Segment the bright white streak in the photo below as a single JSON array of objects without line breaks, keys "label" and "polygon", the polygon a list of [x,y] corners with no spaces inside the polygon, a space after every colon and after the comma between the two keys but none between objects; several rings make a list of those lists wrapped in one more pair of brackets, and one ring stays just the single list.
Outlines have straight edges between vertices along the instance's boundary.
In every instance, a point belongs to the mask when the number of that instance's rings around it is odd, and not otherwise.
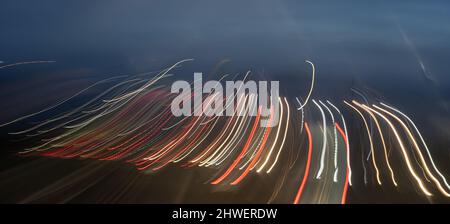
[{"label": "bright white streak", "polygon": [[[363,114],[356,108],[352,105],[345,101],[343,102],[346,104],[357,112],[363,120],[368,135],[370,146],[370,147],[372,154],[372,162],[376,172],[376,178],[379,185],[383,184],[381,183],[380,174],[378,168],[376,164],[375,154],[374,151],[373,142],[370,130],[369,131],[369,126]],[[352,102],[356,104],[356,101],[352,101]]]},{"label": "bright white streak", "polygon": [[285,103],[287,107],[287,113],[286,126],[283,139],[279,150],[274,162],[273,163],[270,168],[266,171],[266,173],[270,173],[272,169],[273,169],[276,164],[278,160],[286,140],[288,128],[289,128],[290,114],[290,109],[288,101],[284,98]]},{"label": "bright white streak", "polygon": [[436,171],[441,178],[448,189],[450,189],[450,185],[448,184],[446,179],[443,175],[437,168],[434,162],[429,149],[425,141],[420,132],[413,121],[405,114],[395,108],[385,104],[381,102],[381,106],[382,105],[395,111],[400,114],[408,120],[413,126],[416,132],[419,136],[427,152],[427,154],[435,171]]},{"label": "bright white streak", "polygon": [[319,170],[316,176],[316,179],[321,179],[321,176],[323,172],[325,160],[325,153],[327,145],[327,138],[326,127],[326,123],[325,114],[323,110],[318,103],[314,100],[312,100],[315,105],[317,106],[321,113],[323,122],[323,138],[321,156]]},{"label": "bright white streak", "polygon": [[[7,65],[0,66],[0,70],[1,69],[9,67],[12,67],[20,65],[33,64],[51,63],[53,63],[56,61],[28,61],[26,62],[19,62],[11,64],[7,64]],[[4,62],[0,61],[0,64]]]},{"label": "bright white streak", "polygon": [[394,173],[389,161],[387,149],[382,131],[379,123],[378,120],[374,114],[369,110],[364,107],[360,104],[355,101],[353,103],[360,107],[362,109],[366,111],[373,119],[376,125],[379,132],[384,151],[385,157],[386,162],[391,175],[391,178],[395,186],[399,186],[398,185],[396,181]]},{"label": "bright white streak", "polygon": [[337,136],[337,130],[335,125],[335,119],[333,114],[329,107],[325,105],[322,101],[319,100],[319,103],[323,105],[329,113],[331,117],[333,126],[334,128],[334,159],[335,175],[334,182],[337,182],[337,169],[338,171],[337,162],[338,149]]},{"label": "bright white streak", "polygon": [[[311,86],[307,96],[304,104],[302,104],[300,103],[301,106],[298,108],[297,109],[297,110],[301,110],[307,103],[312,93],[314,87],[315,73],[315,68],[314,64],[310,61],[309,60],[305,60],[305,62],[309,63],[311,65],[312,69],[312,73]],[[301,102],[297,99],[299,98],[296,98],[298,102]]]},{"label": "bright white streak", "polygon": [[341,117],[343,125],[345,136],[347,140],[345,143],[346,143],[346,148],[348,153],[346,153],[347,158],[347,166],[349,174],[349,179],[348,177],[349,185],[352,186],[352,182],[351,180],[352,175],[350,161],[350,152],[349,141],[346,124],[345,120],[342,114],[338,108],[333,104],[329,101],[327,99],[327,103],[331,105],[338,113]]},{"label": "bright white streak", "polygon": [[280,120],[279,118],[278,126],[274,142],[271,147],[267,156],[264,162],[257,170],[258,173],[262,171],[268,162],[278,141],[279,134],[281,129],[281,124],[284,112],[283,109],[283,105],[280,97],[278,97],[278,101],[281,109],[280,112]]},{"label": "bright white streak", "polygon": [[364,107],[368,109],[376,114],[386,121],[387,123],[390,127],[396,137],[398,143],[399,143],[401,150],[406,162],[408,169],[410,173],[416,181],[424,194],[428,196],[432,196],[432,195],[425,187],[422,181],[416,173],[413,167],[412,166],[410,159],[407,153],[403,143],[397,131],[391,121],[385,116],[379,112],[365,105],[361,105]]},{"label": "bright white streak", "polygon": [[[304,110],[305,109],[301,108],[301,126],[300,133],[303,133],[304,121]],[[296,96],[296,99],[300,106],[302,105],[298,98]]]},{"label": "bright white streak", "polygon": [[372,105],[376,108],[388,114],[396,119],[401,125],[405,130],[412,141],[417,153],[419,156],[421,162],[425,168],[425,170],[428,176],[434,181],[438,188],[441,192],[443,194],[447,197],[450,197],[450,194],[444,190],[441,184],[437,179],[431,172],[429,168],[426,163],[426,162],[414,137],[404,122],[399,118],[395,115],[388,111],[375,105]]}]

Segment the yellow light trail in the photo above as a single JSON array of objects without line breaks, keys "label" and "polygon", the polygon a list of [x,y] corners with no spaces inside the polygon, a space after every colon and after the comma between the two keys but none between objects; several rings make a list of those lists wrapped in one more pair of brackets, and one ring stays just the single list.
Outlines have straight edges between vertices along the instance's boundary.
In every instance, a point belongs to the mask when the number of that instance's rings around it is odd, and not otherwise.
[{"label": "yellow light trail", "polygon": [[432,165],[434,169],[438,174],[441,178],[445,185],[446,185],[447,189],[450,189],[450,185],[448,184],[446,179],[443,174],[439,171],[434,162],[429,149],[425,141],[420,132],[415,124],[407,115],[395,108],[391,106],[385,104],[381,102],[380,104],[390,109],[395,111],[400,114],[408,120],[413,126],[416,132],[419,136],[427,152],[427,154]]},{"label": "yellow light trail", "polygon": [[[225,147],[216,157],[215,159],[211,159],[209,162],[208,161],[205,167],[207,167],[214,164],[215,165],[220,165],[231,153],[235,148],[236,147],[232,147],[238,136],[241,136],[243,126],[247,121],[248,115],[246,116],[242,116],[241,120],[239,123],[239,119],[234,123],[239,124],[236,131],[234,131],[233,132],[234,128],[230,131],[230,135],[224,141],[220,147],[215,151],[217,151],[223,147]],[[254,95],[250,95],[245,98],[249,100],[249,107],[246,107],[245,110],[244,114],[248,114],[247,113],[253,105],[254,101]],[[229,143],[225,145],[227,141],[227,140],[231,135],[232,133],[233,135]],[[244,106],[246,101],[244,99]],[[227,155],[225,153],[229,152]]]},{"label": "yellow light trail", "polygon": [[287,135],[288,130],[290,121],[290,109],[288,101],[287,101],[285,97],[284,99],[287,109],[286,107],[287,113],[287,115],[286,126],[283,139],[281,144],[280,149],[277,154],[275,160],[271,166],[266,172],[266,173],[270,173],[271,171],[274,167],[278,161],[279,157],[284,146]]},{"label": "yellow light trail", "polygon": [[403,142],[400,137],[395,127],[389,119],[385,116],[379,112],[365,105],[362,106],[373,112],[379,116],[384,120],[385,120],[390,127],[394,134],[400,147],[407,166],[410,173],[416,181],[418,183],[419,187],[426,196],[432,196],[432,194],[428,191],[412,166],[410,159]]},{"label": "yellow light trail", "polygon": [[321,152],[320,163],[318,172],[316,176],[316,179],[320,179],[323,172],[325,160],[325,154],[327,146],[327,141],[326,124],[326,120],[325,115],[323,110],[318,103],[314,100],[312,100],[315,105],[317,106],[320,111],[322,116],[323,126],[323,137],[322,148]]},{"label": "yellow light trail", "polygon": [[355,107],[344,100],[344,103],[356,111],[360,116],[363,120],[368,135],[370,146],[370,147],[372,154],[372,162],[376,172],[376,178],[379,185],[382,185],[381,181],[380,176],[379,170],[376,163],[376,159],[373,144],[373,142],[369,128],[369,126],[363,114],[356,108]]},{"label": "yellow light trail", "polygon": [[382,131],[377,118],[376,117],[371,111],[367,109],[362,105],[355,101],[352,101],[353,103],[359,107],[367,112],[371,116],[375,123],[377,127],[381,140],[384,151],[385,158],[388,168],[390,172],[392,181],[395,186],[399,186],[398,185],[396,181],[394,173],[389,161],[387,149]]},{"label": "yellow light trail", "polygon": [[276,133],[274,142],[271,147],[267,156],[264,162],[257,170],[258,173],[262,171],[268,162],[272,154],[275,147],[278,142],[279,132],[280,134],[282,120],[284,112],[283,109],[283,105],[280,97],[278,97],[278,101],[280,106],[280,116],[278,124],[277,132]]}]

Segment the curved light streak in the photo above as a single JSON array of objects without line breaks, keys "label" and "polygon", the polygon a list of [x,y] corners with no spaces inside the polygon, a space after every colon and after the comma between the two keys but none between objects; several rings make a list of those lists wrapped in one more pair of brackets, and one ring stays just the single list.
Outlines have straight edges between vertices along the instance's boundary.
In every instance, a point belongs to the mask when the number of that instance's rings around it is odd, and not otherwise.
[{"label": "curved light streak", "polygon": [[433,174],[430,170],[417,143],[417,142],[411,132],[403,121],[398,117],[392,113],[376,105],[373,105],[373,107],[384,112],[388,114],[392,117],[399,122],[408,135],[409,137],[412,141],[415,149],[425,170],[427,174],[431,178],[438,188],[441,193],[447,197],[450,197],[450,194],[443,188],[441,184],[438,180]]},{"label": "curved light streak", "polygon": [[278,124],[278,126],[274,141],[272,145],[266,158],[263,163],[257,170],[258,173],[262,171],[270,159],[271,156],[275,147],[278,142],[279,134],[281,129],[281,125],[283,117],[283,113],[284,114],[282,101],[280,97],[278,97],[278,101],[280,106],[280,116]]},{"label": "curved light streak", "polygon": [[363,106],[376,114],[386,121],[386,122],[389,126],[393,132],[401,149],[404,158],[410,173],[416,181],[418,183],[419,187],[426,196],[432,196],[432,195],[424,185],[422,181],[417,174],[413,167],[410,159],[403,142],[400,137],[395,127],[392,123],[386,116],[375,110],[365,105],[363,105]]},{"label": "curved light streak", "polygon": [[325,114],[324,112],[320,105],[314,100],[311,101],[317,106],[320,111],[322,116],[323,126],[323,137],[321,154],[320,159],[320,163],[318,172],[316,176],[316,179],[321,179],[321,176],[323,172],[325,160],[325,154],[327,146],[327,134],[326,127],[327,129],[326,122]]},{"label": "curved light streak", "polygon": [[289,104],[286,99],[285,97],[284,100],[286,105],[287,115],[286,126],[283,139],[278,152],[275,158],[275,160],[268,170],[267,169],[266,173],[270,173],[271,171],[277,163],[282,150],[283,150],[289,127],[290,119],[290,108]]},{"label": "curved light streak", "polygon": [[370,147],[372,154],[372,162],[376,172],[376,178],[379,185],[381,185],[380,173],[376,163],[376,160],[374,151],[373,142],[369,128],[369,126],[363,114],[356,108],[352,105],[345,101],[344,102],[344,103],[353,109],[359,114],[363,121],[365,125],[366,130],[368,135],[370,146]]},{"label": "curved light streak", "polygon": [[[334,160],[334,166],[335,170],[333,180],[335,182],[337,182],[338,166],[337,168],[338,150],[337,133],[336,127],[333,127],[334,133],[334,156],[333,154]],[[329,107],[325,105],[322,101],[319,100],[319,103],[323,106],[324,106],[326,110],[327,110],[331,117],[333,125],[334,123],[335,125],[335,119],[333,114]]]},{"label": "curved light streak", "polygon": [[301,106],[296,110],[300,110],[307,104],[310,97],[312,93],[314,87],[315,77],[315,68],[314,64],[310,61],[309,60],[305,60],[305,62],[309,63],[311,65],[312,69],[312,76],[310,89],[307,96],[305,100],[305,103],[303,104],[302,105],[296,96],[296,98],[298,102],[299,102]]},{"label": "curved light streak", "polygon": [[294,204],[298,204],[299,203],[309,175],[311,161],[312,155],[312,150],[313,142],[311,132],[307,122],[304,123],[308,139],[308,149],[307,160],[305,170],[301,184],[299,187],[299,188],[294,201]]},{"label": "curved light streak", "polygon": [[344,134],[347,141],[345,141],[346,151],[349,153],[346,153],[346,160],[349,177],[348,178],[349,185],[352,186],[352,172],[350,158],[350,151],[348,134],[346,124],[344,117],[339,109],[333,104],[329,101],[327,99],[327,103],[333,107],[338,113],[340,116],[342,121]]},{"label": "curved light streak", "polygon": [[359,107],[364,110],[371,116],[375,123],[377,127],[381,140],[384,151],[385,158],[388,168],[390,172],[392,181],[395,186],[398,186],[393,170],[390,164],[388,154],[386,145],[382,131],[379,123],[378,120],[374,114],[369,110],[364,107],[360,104],[355,101],[353,103]]},{"label": "curved light streak", "polygon": [[380,104],[390,109],[395,111],[401,115],[408,120],[409,123],[411,123],[415,130],[421,140],[422,143],[425,148],[426,151],[429,159],[434,169],[438,174],[441,178],[448,190],[449,188],[450,190],[450,185],[448,184],[446,179],[443,174],[439,171],[434,162],[429,149],[425,141],[417,127],[413,121],[405,114],[399,110],[393,107],[388,105],[381,102]]}]

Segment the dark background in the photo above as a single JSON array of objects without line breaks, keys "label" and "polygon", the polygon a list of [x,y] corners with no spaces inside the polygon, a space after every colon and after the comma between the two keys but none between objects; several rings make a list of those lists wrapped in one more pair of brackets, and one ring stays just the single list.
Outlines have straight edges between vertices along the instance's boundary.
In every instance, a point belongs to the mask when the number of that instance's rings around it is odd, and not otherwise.
[{"label": "dark background", "polygon": [[[0,66],[21,61],[54,60],[54,63],[26,65],[0,69],[0,122],[4,123],[20,116],[39,110],[71,95],[96,81],[113,75],[132,74],[160,69],[186,58],[196,59],[177,71],[176,78],[191,79],[193,71],[202,72],[210,75],[244,73],[249,70],[258,75],[281,81],[282,94],[289,97],[306,95],[309,67],[303,60],[313,60],[317,69],[317,83],[314,97],[338,100],[351,95],[350,87],[368,90],[410,115],[420,128],[435,156],[439,167],[449,176],[450,119],[449,115],[450,97],[450,25],[450,3],[446,1],[195,1],[56,1],[2,1],[0,8]],[[92,202],[96,201],[141,202],[266,202],[264,188],[250,197],[246,191],[213,193],[198,176],[207,175],[202,171],[174,171],[170,169],[156,175],[144,175],[120,163],[101,163],[90,161],[37,158],[20,158],[13,154],[23,146],[6,134],[14,127],[1,128],[1,189],[0,202],[20,202],[28,200],[46,186],[66,178],[63,182],[71,185],[69,174],[83,169],[90,171],[93,175],[83,175],[82,186],[72,187],[69,193],[63,191],[44,198],[43,202]],[[369,187],[349,194],[350,202],[429,202],[413,193],[393,194]],[[186,184],[170,184],[172,178],[182,179],[177,182]],[[122,189],[126,189],[127,195],[121,195]],[[86,191],[77,192],[89,186]]]}]

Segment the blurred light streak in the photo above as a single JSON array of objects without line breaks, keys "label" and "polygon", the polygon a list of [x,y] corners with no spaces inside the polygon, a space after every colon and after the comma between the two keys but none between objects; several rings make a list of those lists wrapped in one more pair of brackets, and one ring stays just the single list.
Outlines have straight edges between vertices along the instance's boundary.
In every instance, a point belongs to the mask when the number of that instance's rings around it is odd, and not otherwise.
[{"label": "blurred light streak", "polygon": [[305,170],[302,181],[295,198],[294,203],[295,204],[299,204],[301,199],[302,194],[306,184],[309,174],[311,161],[312,155],[312,150],[313,142],[311,132],[307,122],[304,123],[307,135],[308,141],[308,150],[307,159],[306,163]]},{"label": "blurred light streak", "polygon": [[426,143],[420,132],[414,122],[405,114],[397,109],[393,107],[388,105],[381,102],[380,104],[398,113],[408,120],[408,121],[414,128],[416,132],[419,136],[423,145],[424,146],[427,153],[429,159],[434,169],[438,174],[441,178],[448,190],[450,187],[446,179],[436,166]]},{"label": "blurred light streak", "polygon": [[327,103],[331,105],[338,113],[340,116],[342,121],[345,138],[348,141],[345,141],[346,151],[348,151],[349,153],[346,153],[346,157],[347,167],[349,174],[349,179],[348,177],[349,183],[349,185],[352,186],[352,175],[350,157],[350,151],[349,141],[347,129],[346,124],[344,117],[340,111],[334,104],[327,100]]},{"label": "blurred light streak", "polygon": [[443,188],[441,184],[438,180],[432,173],[429,168],[417,143],[417,142],[409,129],[406,125],[399,117],[388,111],[376,105],[373,105],[373,107],[384,112],[388,114],[392,117],[399,122],[408,135],[410,139],[411,139],[422,164],[425,169],[427,175],[431,178],[438,188],[441,193],[447,197],[450,197],[450,194]]},{"label": "blurred light streak", "polygon": [[364,107],[360,104],[356,102],[352,102],[356,105],[367,112],[371,116],[375,123],[379,133],[382,144],[384,151],[384,152],[386,163],[390,172],[392,181],[395,186],[398,186],[394,173],[389,161],[388,154],[384,138],[380,125],[377,118],[376,117],[372,112]]},{"label": "blurred light streak", "polygon": [[362,106],[366,108],[373,112],[379,116],[384,120],[385,120],[390,127],[394,134],[401,149],[403,156],[404,159],[407,165],[409,171],[418,184],[419,187],[425,195],[429,196],[433,196],[432,195],[427,189],[424,185],[422,181],[417,174],[413,167],[405,147],[395,127],[389,119],[385,116],[379,112],[365,105]]},{"label": "blurred light streak", "polygon": [[286,105],[287,117],[286,122],[286,126],[283,139],[281,143],[280,148],[277,154],[273,163],[270,167],[266,172],[266,173],[270,173],[273,168],[274,168],[277,163],[281,152],[284,146],[287,135],[288,129],[289,131],[290,115],[290,109],[289,104],[286,99],[285,97],[284,100]]},{"label": "blurred light streak", "polygon": [[[347,194],[348,190],[348,186],[350,179],[350,170],[348,166],[347,167],[346,172],[346,176],[345,178],[346,180],[344,184],[344,188],[343,193],[341,199],[341,204],[345,204],[346,202]],[[335,125],[337,129],[341,135],[346,145],[348,144],[348,140],[345,133],[339,125],[338,123],[335,123]],[[346,150],[346,151],[347,156],[350,152],[348,147]]]},{"label": "blurred light streak", "polygon": [[[42,64],[49,63],[53,63],[56,61],[50,61],[46,60],[48,61],[30,61],[20,62],[4,65],[0,66],[0,69],[8,68],[9,67],[13,67],[21,65],[34,64]],[[2,62],[0,62],[0,63],[4,63]]]},{"label": "blurred light streak", "polygon": [[323,110],[318,103],[314,100],[312,100],[315,105],[317,106],[320,111],[322,116],[323,128],[322,148],[321,153],[320,160],[320,164],[318,172],[316,176],[316,179],[321,179],[321,176],[323,172],[325,160],[325,154],[327,146],[327,144],[326,121],[325,115]]},{"label": "blurred light streak", "polygon": [[277,130],[274,141],[270,149],[266,158],[263,163],[257,170],[258,173],[262,171],[268,162],[272,154],[275,147],[278,142],[279,135],[281,128],[282,121],[284,112],[282,103],[281,98],[278,98],[278,100],[280,107],[280,116],[278,124],[279,124]]},{"label": "blurred light streak", "polygon": [[[270,133],[271,128],[270,124],[266,129],[264,137],[264,140],[260,147],[257,151],[257,153],[250,164],[248,165],[246,169],[237,179],[232,182],[231,181],[231,185],[236,185],[238,184],[246,177],[250,170],[253,166],[258,160],[263,150],[268,137]],[[271,110],[269,121],[269,123],[272,122],[273,116],[273,110]]]},{"label": "blurred light streak", "polygon": [[300,110],[305,106],[306,106],[307,103],[312,93],[314,87],[315,77],[315,68],[314,64],[310,61],[309,60],[305,60],[305,62],[309,63],[311,65],[312,69],[312,74],[311,85],[307,96],[304,103],[302,105],[300,102],[298,98],[296,98],[300,105],[300,107],[296,109],[299,110]]},{"label": "blurred light streak", "polygon": [[[372,154],[372,159],[373,165],[376,171],[376,178],[379,185],[381,185],[380,173],[378,168],[376,162],[375,156],[373,143],[371,133],[369,129],[369,126],[363,114],[356,108],[347,102],[345,101],[343,102],[353,109],[359,114],[363,121],[368,135],[370,146],[370,147]],[[356,104],[356,101],[352,101],[352,102]]]},{"label": "blurred light streak", "polygon": [[[333,128],[334,132],[334,156],[333,154],[334,160],[334,167],[335,169],[333,181],[335,182],[339,181],[337,179],[338,169],[337,164],[338,156],[337,158],[338,152],[338,147],[337,136],[337,132],[336,127]],[[332,112],[329,108],[329,107],[325,105],[322,101],[319,100],[319,103],[323,106],[324,106],[327,111],[328,111],[330,115],[332,120],[332,124],[336,124],[334,116]]]},{"label": "blurred light streak", "polygon": [[233,162],[228,168],[225,172],[225,173],[215,180],[210,183],[212,184],[218,184],[224,180],[232,171],[238,164],[249,148],[250,144],[255,132],[256,131],[258,127],[261,114],[261,108],[259,108],[257,117],[255,119],[254,124],[251,131],[249,136],[241,152]]}]

